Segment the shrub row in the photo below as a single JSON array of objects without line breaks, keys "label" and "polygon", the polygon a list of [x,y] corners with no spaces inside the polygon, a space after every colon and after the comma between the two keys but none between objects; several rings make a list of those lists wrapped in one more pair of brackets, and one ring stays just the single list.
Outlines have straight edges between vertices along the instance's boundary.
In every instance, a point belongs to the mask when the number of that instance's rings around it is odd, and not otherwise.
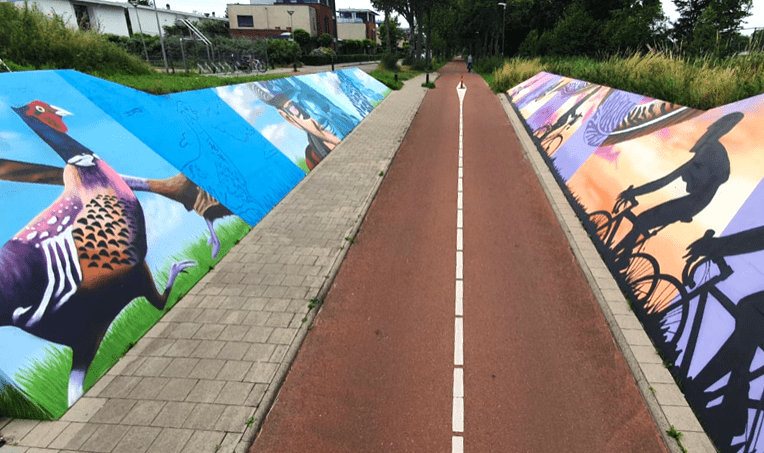
[{"label": "shrub row", "polygon": [[35,69],[74,69],[84,72],[143,74],[148,74],[152,71],[150,67],[115,44],[108,42],[104,36],[93,30],[88,31],[74,30],[67,27],[62,18],[54,15],[49,16],[38,10],[35,6],[29,7],[25,2],[23,7],[17,7],[17,3],[0,2],[0,58],[24,67],[31,67]]},{"label": "shrub row", "polygon": [[375,61],[379,59],[379,55],[354,54],[356,55],[304,55],[299,58],[302,63],[309,66],[330,65],[332,61],[336,64],[341,63],[346,63],[370,61]]}]

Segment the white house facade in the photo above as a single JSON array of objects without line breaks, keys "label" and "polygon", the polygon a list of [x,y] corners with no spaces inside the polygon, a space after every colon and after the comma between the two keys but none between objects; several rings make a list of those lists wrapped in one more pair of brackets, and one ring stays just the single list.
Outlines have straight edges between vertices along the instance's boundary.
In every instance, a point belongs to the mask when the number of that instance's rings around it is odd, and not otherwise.
[{"label": "white house facade", "polygon": [[67,25],[73,28],[93,28],[104,34],[110,34],[125,36],[140,32],[151,35],[158,35],[157,17],[160,26],[174,26],[177,20],[186,19],[192,22],[209,19],[227,22],[228,19],[214,17],[214,13],[209,16],[202,14],[177,11],[169,9],[169,4],[162,8],[157,5],[156,13],[153,7],[143,6],[135,6],[127,2],[117,2],[102,0],[35,0],[23,2],[16,2],[20,7],[24,3],[33,4],[42,12],[50,15],[55,14],[61,17]]}]

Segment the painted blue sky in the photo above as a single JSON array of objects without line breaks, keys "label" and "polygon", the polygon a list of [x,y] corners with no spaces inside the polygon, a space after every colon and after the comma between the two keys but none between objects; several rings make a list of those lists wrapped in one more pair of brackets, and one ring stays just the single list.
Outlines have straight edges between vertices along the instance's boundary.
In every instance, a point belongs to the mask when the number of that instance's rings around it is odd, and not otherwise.
[{"label": "painted blue sky", "polygon": [[305,149],[308,143],[307,134],[298,128],[290,124],[278,113],[277,109],[264,103],[257,98],[249,83],[220,87],[216,89],[218,96],[264,137],[288,158],[293,162],[305,157]]}]

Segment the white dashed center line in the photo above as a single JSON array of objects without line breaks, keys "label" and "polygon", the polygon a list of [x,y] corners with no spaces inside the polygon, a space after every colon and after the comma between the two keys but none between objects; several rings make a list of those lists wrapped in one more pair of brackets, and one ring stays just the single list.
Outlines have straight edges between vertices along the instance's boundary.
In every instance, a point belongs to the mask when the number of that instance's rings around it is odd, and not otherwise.
[{"label": "white dashed center line", "polygon": [[457,88],[460,104],[459,127],[459,146],[457,186],[458,190],[457,203],[457,231],[455,305],[454,370],[453,399],[452,426],[452,453],[463,453],[464,449],[464,389],[463,324],[463,100],[466,93],[466,87],[461,81]]}]

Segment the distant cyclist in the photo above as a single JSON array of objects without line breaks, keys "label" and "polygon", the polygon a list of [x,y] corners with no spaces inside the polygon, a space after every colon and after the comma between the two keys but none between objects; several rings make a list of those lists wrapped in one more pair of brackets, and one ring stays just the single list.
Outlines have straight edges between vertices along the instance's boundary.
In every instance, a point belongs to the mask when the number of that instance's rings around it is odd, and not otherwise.
[{"label": "distant cyclist", "polygon": [[467,59],[467,65],[468,73],[470,73],[472,69],[473,65],[473,58],[471,54],[470,54]]}]

